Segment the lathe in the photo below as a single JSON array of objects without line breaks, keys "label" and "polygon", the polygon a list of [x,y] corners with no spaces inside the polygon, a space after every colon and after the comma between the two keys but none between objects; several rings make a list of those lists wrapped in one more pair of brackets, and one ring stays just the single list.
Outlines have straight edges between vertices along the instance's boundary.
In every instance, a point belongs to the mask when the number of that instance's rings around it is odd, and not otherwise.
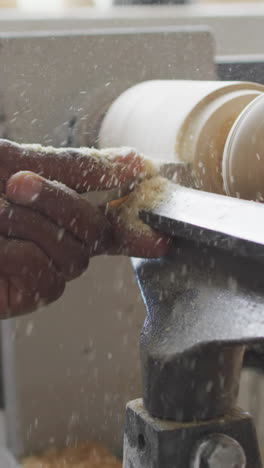
[{"label": "lathe", "polygon": [[[175,237],[175,249],[171,258],[155,261],[132,260],[133,269],[128,259],[102,258],[96,261],[87,275],[74,283],[58,303],[31,316],[2,323],[4,391],[9,450],[17,457],[44,449],[51,444],[61,446],[98,438],[121,457],[125,407],[127,402],[123,464],[124,468],[217,467],[222,466],[256,468],[262,467],[254,424],[240,398],[242,410],[235,408],[245,348],[251,346],[246,359],[260,351],[251,345],[261,344],[264,335],[262,313],[262,263],[263,239],[262,205],[208,192],[181,184],[173,193],[170,204],[141,214],[144,222]],[[171,80],[192,80],[215,81],[218,77],[232,79],[229,62],[215,66],[214,39],[209,31],[202,27],[168,27],[129,30],[104,29],[77,33],[10,35],[1,37],[1,136],[17,141],[37,142],[57,146],[71,146],[102,144],[102,122],[112,103],[128,89],[141,82]],[[235,66],[236,80],[244,81],[243,64]],[[137,353],[137,344],[146,309],[147,315],[141,336],[140,359]],[[263,91],[261,85],[253,85],[251,90],[260,95]],[[176,198],[187,210],[174,210]],[[133,137],[130,141],[122,142],[133,146],[137,143]],[[135,272],[139,284],[143,303],[135,281]],[[120,135],[116,129],[112,136],[118,140]],[[254,66],[263,67],[260,57]],[[143,401],[134,399],[143,394]]]}]

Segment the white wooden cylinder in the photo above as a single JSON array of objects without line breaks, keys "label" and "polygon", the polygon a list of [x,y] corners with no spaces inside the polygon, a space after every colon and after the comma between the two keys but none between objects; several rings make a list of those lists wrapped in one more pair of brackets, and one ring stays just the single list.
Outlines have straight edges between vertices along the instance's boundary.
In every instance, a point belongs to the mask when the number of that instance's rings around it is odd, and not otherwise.
[{"label": "white wooden cylinder", "polygon": [[233,124],[228,136],[225,146],[223,157],[222,171],[224,184],[226,193],[231,196],[244,198],[264,202],[264,94],[249,103]]},{"label": "white wooden cylinder", "polygon": [[222,161],[224,148],[228,134],[234,122],[246,106],[264,91],[264,86],[253,83],[240,82],[159,80],[141,83],[127,90],[112,104],[103,121],[99,135],[99,147],[114,146],[133,146],[153,159],[183,161],[191,164],[194,176],[194,185],[198,188],[217,193],[224,193],[222,174]]}]

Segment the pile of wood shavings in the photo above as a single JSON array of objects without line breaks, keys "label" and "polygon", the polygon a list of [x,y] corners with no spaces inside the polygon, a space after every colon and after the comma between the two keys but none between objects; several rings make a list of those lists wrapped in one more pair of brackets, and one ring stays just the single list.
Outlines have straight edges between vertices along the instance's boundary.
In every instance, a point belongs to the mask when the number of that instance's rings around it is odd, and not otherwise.
[{"label": "pile of wood shavings", "polygon": [[119,216],[122,223],[124,223],[129,230],[137,232],[138,234],[151,235],[152,231],[150,227],[141,221],[139,214],[142,210],[149,211],[155,208],[169,197],[170,190],[169,189],[169,182],[164,177],[153,177],[145,180],[135,188],[135,189],[127,198],[125,202],[119,207]]},{"label": "pile of wood shavings", "polygon": [[45,453],[41,456],[36,456],[25,459],[22,463],[22,468],[122,468],[122,463],[113,456],[101,445],[92,443],[88,443],[75,448],[67,448],[64,450],[59,452],[55,450],[51,450]]}]

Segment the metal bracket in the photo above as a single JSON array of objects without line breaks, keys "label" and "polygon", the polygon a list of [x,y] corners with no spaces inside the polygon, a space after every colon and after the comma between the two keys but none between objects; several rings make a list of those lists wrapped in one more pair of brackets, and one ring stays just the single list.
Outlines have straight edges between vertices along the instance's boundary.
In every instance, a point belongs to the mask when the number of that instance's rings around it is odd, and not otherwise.
[{"label": "metal bracket", "polygon": [[[144,407],[141,399],[130,402],[127,406],[126,415],[126,425],[124,441],[124,457],[123,468],[227,468],[231,467],[244,468],[258,468],[262,467],[256,436],[255,428],[250,415],[236,408],[221,418],[204,422],[185,424],[167,420],[162,420],[151,417]],[[214,433],[214,447],[202,458],[206,458],[206,464],[200,464],[198,459],[201,445],[213,438]],[[221,439],[221,434],[232,443],[225,450],[219,451],[221,459],[213,460],[212,451],[216,449]],[[247,464],[242,465],[245,458]],[[239,463],[234,464],[234,460]]]},{"label": "metal bracket", "polygon": [[[177,431],[187,427],[199,431],[205,423],[208,433],[219,432],[220,425],[212,427],[216,418],[225,418],[232,413],[236,403],[245,345],[263,342],[264,332],[264,289],[262,253],[263,247],[262,224],[255,225],[259,218],[255,213],[263,214],[263,205],[205,193],[182,187],[176,187],[168,202],[151,213],[142,213],[142,218],[154,228],[175,236],[175,248],[170,258],[159,260],[132,260],[147,311],[147,315],[141,335],[141,355],[144,409],[139,412],[133,406],[134,418],[144,420],[148,437],[153,434],[157,419],[174,421]],[[175,441],[174,465],[169,457],[168,444],[171,436],[160,423],[163,430],[151,443],[159,455],[153,457],[154,463],[130,465],[134,467],[142,466],[155,467],[190,466],[184,453],[185,446],[193,445],[192,431],[185,432],[184,445],[177,434]],[[252,446],[252,461],[247,461],[247,467],[262,467],[256,441]],[[238,430],[237,442],[244,430],[243,421],[235,418]],[[130,438],[129,431],[133,431],[133,426],[127,430],[126,441]],[[255,430],[247,428],[250,438]],[[200,464],[198,468],[214,466]],[[128,420],[132,421],[128,408]],[[177,459],[175,453],[182,455]]]},{"label": "metal bracket", "polygon": [[151,415],[183,421],[212,418],[222,415],[234,405],[237,395],[244,348],[246,344],[263,341],[264,331],[263,265],[252,260],[236,257],[214,248],[200,247],[188,242],[178,242],[174,254],[168,259],[148,261],[138,260],[133,261],[140,287],[147,310],[147,315],[141,336],[141,352],[144,402]]}]

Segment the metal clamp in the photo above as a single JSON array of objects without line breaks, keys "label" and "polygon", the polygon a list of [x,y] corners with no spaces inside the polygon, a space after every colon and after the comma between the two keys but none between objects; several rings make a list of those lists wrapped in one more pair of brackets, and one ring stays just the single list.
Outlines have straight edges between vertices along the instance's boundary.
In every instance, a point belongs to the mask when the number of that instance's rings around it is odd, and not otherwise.
[{"label": "metal clamp", "polygon": [[[231,222],[225,224],[225,217],[218,217],[212,208],[212,197],[184,187],[181,196],[202,198],[201,213],[197,212],[197,203],[193,205],[193,218],[191,214],[192,205],[188,205],[184,215],[196,221],[193,225],[181,216],[184,210],[175,211],[173,218],[163,207],[156,212],[142,214],[145,220],[155,228],[179,236],[175,241],[174,253],[168,259],[148,261],[133,260],[139,284],[146,307],[147,314],[140,340],[142,371],[144,409],[139,412],[133,407],[134,418],[139,418],[147,434],[153,434],[162,420],[166,424],[173,420],[176,432],[185,430],[185,439],[181,443],[174,430],[174,455],[178,452],[178,465],[155,457],[146,465],[127,465],[123,466],[161,468],[179,466],[187,466],[186,443],[189,447],[188,458],[201,439],[203,431],[207,438],[214,433],[222,433],[238,442],[245,454],[248,468],[258,468],[262,466],[253,425],[243,426],[239,412],[237,417],[230,416],[235,407],[245,346],[264,341],[264,266],[258,252],[263,253],[264,239],[248,223],[248,217],[241,221],[239,230],[235,232],[229,209],[235,207],[245,214],[245,202],[214,195],[215,208],[225,201],[225,216]],[[257,204],[252,203],[246,207],[253,220]],[[172,437],[163,429],[161,437]],[[211,222],[214,215],[218,222],[217,226]],[[204,464],[201,458],[201,468],[212,466]],[[235,435],[229,431],[236,426]],[[247,236],[250,229],[253,237]],[[221,426],[224,421],[228,426]],[[263,205],[260,212],[264,214]],[[196,431],[192,438],[194,427]]]}]

